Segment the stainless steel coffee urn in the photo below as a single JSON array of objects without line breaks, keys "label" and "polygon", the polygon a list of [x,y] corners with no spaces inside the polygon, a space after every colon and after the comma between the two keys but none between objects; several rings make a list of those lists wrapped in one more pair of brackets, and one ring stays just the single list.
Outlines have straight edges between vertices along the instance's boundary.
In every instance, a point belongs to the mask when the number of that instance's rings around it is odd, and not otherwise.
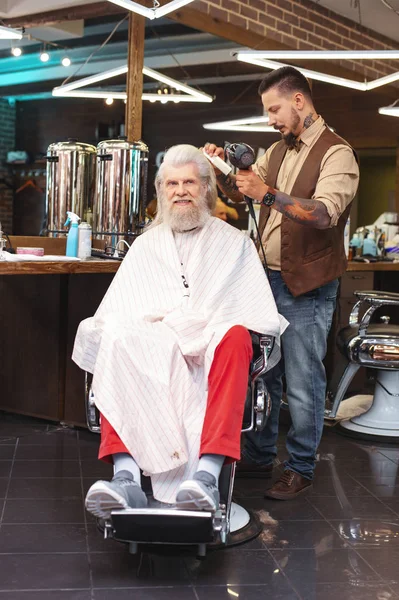
[{"label": "stainless steel coffee urn", "polygon": [[49,146],[46,157],[47,161],[46,213],[46,223],[45,230],[51,238],[68,232],[64,225],[67,211],[71,211],[79,216],[82,221],[91,221],[91,214],[93,210],[93,203],[95,188],[96,148],[92,145],[79,142],[75,139],[70,139],[66,142],[54,143]]},{"label": "stainless steel coffee urn", "polygon": [[124,136],[117,139],[100,142],[97,147],[97,175],[96,192],[93,213],[93,237],[106,240],[106,246],[115,246],[117,242],[123,239],[130,243],[142,232],[145,222],[145,213],[148,171],[148,147],[143,141],[129,142]]}]

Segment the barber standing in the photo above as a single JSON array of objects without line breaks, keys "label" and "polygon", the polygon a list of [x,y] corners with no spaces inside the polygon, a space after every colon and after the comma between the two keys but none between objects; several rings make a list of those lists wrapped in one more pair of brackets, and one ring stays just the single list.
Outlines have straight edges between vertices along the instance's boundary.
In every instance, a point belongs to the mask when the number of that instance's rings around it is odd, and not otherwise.
[{"label": "barber standing", "polygon": [[[359,171],[355,153],[348,143],[330,130],[323,119],[316,111],[307,79],[294,67],[283,67],[268,74],[260,84],[259,94],[272,126],[282,134],[282,140],[272,145],[250,170],[226,176],[216,170],[218,186],[231,200],[241,203],[246,195],[261,205],[259,223],[260,234],[265,251],[270,282],[278,310],[291,323],[282,337],[283,359],[270,373],[267,383],[274,404],[266,428],[261,432],[248,434],[239,470],[243,476],[271,477],[276,456],[280,403],[282,396],[282,374],[286,376],[287,396],[292,422],[286,442],[289,455],[283,474],[266,493],[266,497],[283,500],[294,498],[312,485],[316,454],[322,433],[326,392],[326,377],[323,362],[327,349],[327,339],[335,308],[339,277],[344,273],[347,264],[344,247],[344,231],[352,202],[358,187]],[[207,143],[204,150],[210,155],[224,156],[223,148]]]}]

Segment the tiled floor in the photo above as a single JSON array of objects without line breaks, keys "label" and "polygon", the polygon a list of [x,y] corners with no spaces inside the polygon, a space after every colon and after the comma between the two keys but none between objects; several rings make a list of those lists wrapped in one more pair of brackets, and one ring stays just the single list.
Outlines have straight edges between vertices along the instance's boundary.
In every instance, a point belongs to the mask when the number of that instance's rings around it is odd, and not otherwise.
[{"label": "tiled floor", "polygon": [[[126,547],[111,540],[104,541],[97,531],[94,520],[84,512],[83,501],[85,491],[97,477],[110,477],[110,467],[96,461],[98,437],[85,431],[59,428],[41,421],[0,414],[0,599],[53,600],[231,600],[235,598],[242,600],[399,600],[399,448],[355,442],[340,436],[330,429],[324,432],[314,488],[306,495],[288,503],[263,499],[266,482],[259,480],[236,480],[236,499],[243,505],[256,511],[265,524],[263,533],[251,543],[236,548],[209,553],[203,562],[188,556],[142,554],[140,558],[129,555]],[[284,430],[281,435],[280,459],[284,459]]]}]

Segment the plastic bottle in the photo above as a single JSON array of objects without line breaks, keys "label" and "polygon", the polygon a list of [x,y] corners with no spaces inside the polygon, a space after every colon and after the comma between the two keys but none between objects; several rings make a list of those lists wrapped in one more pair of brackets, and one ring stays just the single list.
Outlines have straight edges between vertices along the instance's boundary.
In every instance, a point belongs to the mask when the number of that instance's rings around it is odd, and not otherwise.
[{"label": "plastic bottle", "polygon": [[83,259],[87,259],[91,257],[92,243],[92,229],[90,225],[86,222],[81,222],[78,228],[78,258]]},{"label": "plastic bottle", "polygon": [[375,236],[374,232],[370,232],[368,236],[365,239],[363,245],[363,255],[366,255],[377,256],[377,246],[375,240]]},{"label": "plastic bottle", "polygon": [[73,257],[77,257],[78,253],[78,228],[80,217],[73,212],[67,211],[67,220],[65,226],[71,224],[67,238],[66,251],[66,256]]}]

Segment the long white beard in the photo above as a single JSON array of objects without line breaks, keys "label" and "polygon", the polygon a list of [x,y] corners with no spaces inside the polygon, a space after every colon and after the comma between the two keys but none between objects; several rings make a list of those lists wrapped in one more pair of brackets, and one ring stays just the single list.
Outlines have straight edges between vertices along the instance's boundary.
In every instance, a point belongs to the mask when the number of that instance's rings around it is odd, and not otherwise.
[{"label": "long white beard", "polygon": [[205,203],[202,198],[198,205],[192,205],[181,211],[179,208],[172,207],[170,211],[166,211],[164,217],[164,222],[168,224],[173,231],[180,232],[188,231],[199,227],[203,227],[210,216]]}]

